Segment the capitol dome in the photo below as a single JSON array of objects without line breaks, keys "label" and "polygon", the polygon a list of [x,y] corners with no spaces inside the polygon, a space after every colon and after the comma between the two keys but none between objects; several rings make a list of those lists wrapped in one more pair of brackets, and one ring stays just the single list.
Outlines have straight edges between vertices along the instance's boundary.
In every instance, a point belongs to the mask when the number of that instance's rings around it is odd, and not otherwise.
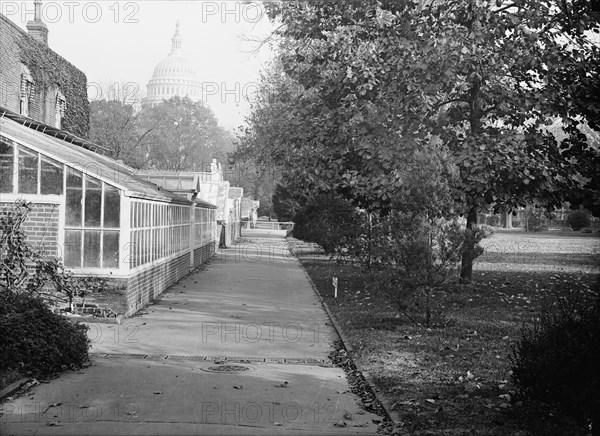
[{"label": "capitol dome", "polygon": [[168,56],[157,64],[152,77],[147,85],[147,95],[143,102],[144,105],[152,105],[160,103],[175,96],[184,97],[188,97],[194,101],[200,100],[202,96],[202,84],[194,67],[190,61],[182,55],[182,39],[180,33],[178,20],[175,33],[172,39],[172,49]]}]

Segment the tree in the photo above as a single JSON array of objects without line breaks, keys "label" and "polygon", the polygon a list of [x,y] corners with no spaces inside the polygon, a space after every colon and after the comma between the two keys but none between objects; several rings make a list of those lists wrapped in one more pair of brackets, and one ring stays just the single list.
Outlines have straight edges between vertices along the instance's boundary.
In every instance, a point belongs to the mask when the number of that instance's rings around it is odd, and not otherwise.
[{"label": "tree", "polygon": [[[579,98],[587,87],[598,87],[599,49],[588,38],[589,31],[598,31],[598,13],[587,1],[527,0],[490,2],[478,0],[432,1],[370,1],[362,2],[325,1],[274,3],[266,5],[270,18],[281,21],[278,63],[266,80],[250,117],[246,146],[257,150],[256,155],[285,167],[284,181],[294,180],[298,190],[305,192],[335,190],[369,211],[386,214],[403,186],[403,172],[409,171],[410,155],[430,144],[438,144],[447,150],[448,173],[457,172],[458,178],[449,177],[457,212],[466,215],[468,230],[476,223],[478,209],[492,207],[495,212],[510,210],[533,201],[551,210],[579,191],[598,196],[598,188],[591,192],[592,169],[585,163],[599,154],[577,127],[585,120],[597,127],[600,109],[593,99]],[[464,252],[461,278],[470,282],[474,246]],[[559,142],[545,127],[559,119],[566,137]]]},{"label": "tree", "polygon": [[236,186],[242,187],[244,191],[244,196],[249,197],[260,202],[258,213],[259,216],[266,215],[271,219],[274,213],[273,202],[273,197],[277,181],[282,177],[273,166],[261,165],[259,161],[239,155],[235,152],[230,155],[230,161],[233,171],[229,171],[227,179]]},{"label": "tree", "polygon": [[293,221],[297,212],[300,208],[300,204],[293,198],[292,194],[288,188],[278,183],[275,187],[272,197],[272,208],[279,221]]},{"label": "tree", "polygon": [[93,142],[105,147],[109,152],[108,156],[116,160],[121,160],[128,165],[138,168],[143,165],[144,160],[141,151],[144,140],[151,132],[157,128],[160,122],[158,120],[153,124],[149,122],[144,130],[140,124],[140,113],[135,111],[134,106],[115,100],[97,100],[90,103],[90,132],[89,139]]},{"label": "tree", "polygon": [[222,162],[226,159],[227,153],[233,146],[233,136],[219,126],[216,117],[209,107],[200,102],[194,102],[186,97],[182,99],[176,96],[158,105],[142,109],[140,120],[141,131],[149,131],[148,136],[144,140],[144,147],[146,162],[145,167],[172,171],[195,170],[200,171],[205,170],[214,157]]},{"label": "tree", "polygon": [[116,100],[98,100],[91,103],[90,130],[90,140],[108,149],[110,157],[136,168],[153,168],[171,170],[205,170],[214,157],[223,163],[226,159],[228,152],[232,150],[234,139],[233,134],[220,127],[214,114],[207,106],[200,102],[193,102],[187,98],[175,97],[156,106],[144,107],[137,111],[132,105]]}]

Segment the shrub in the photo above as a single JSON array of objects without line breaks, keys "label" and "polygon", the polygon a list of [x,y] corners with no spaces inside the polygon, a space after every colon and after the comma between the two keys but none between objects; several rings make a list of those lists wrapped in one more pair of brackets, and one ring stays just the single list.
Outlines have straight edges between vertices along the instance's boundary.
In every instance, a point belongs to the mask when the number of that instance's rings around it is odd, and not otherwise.
[{"label": "shrub", "polygon": [[584,294],[573,292],[551,305],[547,304],[543,306],[539,318],[530,326],[523,326],[521,339],[515,346],[511,355],[513,378],[521,395],[526,398],[540,401],[557,407],[565,413],[585,422],[598,419],[597,414],[600,409],[600,354],[600,303],[596,296],[596,301],[591,303],[583,298]]},{"label": "shrub", "polygon": [[501,223],[501,217],[495,214],[489,216],[486,221],[486,224],[490,226],[499,226]]},{"label": "shrub", "polygon": [[0,252],[3,260],[0,264],[0,293],[17,293],[42,297],[53,302],[60,301],[67,301],[71,312],[75,311],[74,298],[82,298],[85,304],[86,295],[92,292],[102,292],[105,288],[105,280],[94,277],[75,277],[72,273],[65,271],[62,262],[56,258],[47,258],[31,247],[26,240],[26,233],[20,228],[31,210],[31,205],[25,202],[17,202],[11,207],[7,207],[0,211]]},{"label": "shrub", "polygon": [[320,245],[326,253],[331,255],[344,250],[349,241],[354,240],[360,233],[361,220],[359,214],[349,201],[345,200],[340,197],[324,194],[316,197],[298,211],[294,218],[294,227],[292,233],[295,238],[310,242],[314,242]]},{"label": "shrub", "polygon": [[539,232],[548,230],[548,221],[545,215],[543,210],[540,208],[534,208],[527,211],[525,220],[523,224],[526,232]]},{"label": "shrub", "polygon": [[577,210],[571,212],[568,217],[567,221],[570,227],[575,231],[579,231],[582,229],[591,225],[591,221],[589,215],[586,211],[582,210]]},{"label": "shrub", "polygon": [[0,318],[0,348],[2,352],[0,356],[0,371],[11,370],[30,371],[37,375],[45,375],[68,368],[81,366],[88,358],[88,351],[90,343],[86,333],[88,327],[82,324],[76,324],[63,316],[53,313],[41,299],[33,296],[13,293],[1,293]]},{"label": "shrub", "polygon": [[487,238],[493,236],[495,232],[494,228],[488,225],[484,224],[480,225],[477,225],[481,233],[482,239]]},{"label": "shrub", "polygon": [[[67,298],[72,310],[74,297],[85,297],[88,290],[103,285],[100,281],[74,278],[71,274],[64,271],[62,263],[57,259],[47,259],[28,245],[26,241],[26,236],[21,227],[31,209],[30,204],[19,202],[12,207],[4,208],[0,213],[0,251],[2,258],[0,265],[0,346],[0,371],[30,371],[36,374],[46,374],[74,366],[80,366],[88,357],[89,342],[86,332],[87,326],[74,324],[67,319],[51,311],[42,297]],[[55,293],[48,294],[48,286],[54,286]]]},{"label": "shrub", "polygon": [[436,297],[453,280],[458,280],[463,254],[471,242],[474,247],[472,251],[473,260],[484,251],[479,243],[484,236],[491,233],[478,227],[469,230],[462,227],[457,220],[431,219],[395,211],[385,217],[379,219],[374,227],[373,242],[374,247],[371,266],[372,280],[371,285],[386,296],[390,303],[412,323],[431,327],[444,324],[443,310]]}]

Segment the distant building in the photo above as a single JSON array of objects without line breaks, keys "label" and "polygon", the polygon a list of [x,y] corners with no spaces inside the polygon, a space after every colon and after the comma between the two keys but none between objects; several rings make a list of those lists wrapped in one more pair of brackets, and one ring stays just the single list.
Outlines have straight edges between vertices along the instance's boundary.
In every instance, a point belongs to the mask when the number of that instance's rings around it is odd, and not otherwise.
[{"label": "distant building", "polygon": [[175,96],[184,97],[188,97],[194,101],[198,101],[202,99],[202,85],[198,74],[193,65],[187,58],[183,56],[182,47],[183,40],[180,33],[180,25],[178,20],[175,33],[172,39],[172,47],[171,51],[166,58],[158,63],[155,68],[152,77],[147,85],[147,93],[146,98],[142,100],[142,105],[153,105],[158,104]]},{"label": "distant building", "polygon": [[210,171],[198,172],[179,172],[156,170],[143,170],[137,173],[138,176],[175,193],[182,195],[193,196],[208,203],[216,205],[216,219],[219,226],[223,225],[224,229],[216,229],[221,232],[222,246],[226,247],[234,243],[241,235],[242,210],[241,205],[243,201],[243,188],[229,186],[231,182],[223,180],[221,165],[214,159],[211,165]]}]

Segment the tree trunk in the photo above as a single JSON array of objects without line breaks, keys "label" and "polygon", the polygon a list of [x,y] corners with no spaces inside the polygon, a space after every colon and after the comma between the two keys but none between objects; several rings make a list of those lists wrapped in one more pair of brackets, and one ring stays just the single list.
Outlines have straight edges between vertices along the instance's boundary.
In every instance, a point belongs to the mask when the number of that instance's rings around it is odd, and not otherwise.
[{"label": "tree trunk", "polygon": [[[474,252],[475,245],[472,236],[468,234],[465,244],[465,248],[463,252],[462,257],[460,279],[460,283],[467,284],[472,282],[472,275]],[[468,230],[472,230],[473,225],[477,224],[477,211],[476,207],[472,207],[467,214],[467,222],[466,226]]]},{"label": "tree trunk", "polygon": [[505,219],[504,228],[508,229],[512,229],[512,211],[511,213],[510,211],[505,213]]}]

